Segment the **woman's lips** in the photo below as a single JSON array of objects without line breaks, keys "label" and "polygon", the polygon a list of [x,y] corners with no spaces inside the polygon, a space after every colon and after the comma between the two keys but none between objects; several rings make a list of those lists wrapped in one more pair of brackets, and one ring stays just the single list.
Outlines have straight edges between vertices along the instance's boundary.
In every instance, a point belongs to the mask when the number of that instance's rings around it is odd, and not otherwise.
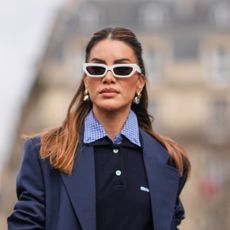
[{"label": "woman's lips", "polygon": [[103,89],[99,92],[102,96],[107,97],[112,97],[120,93],[119,92],[119,91],[115,89],[109,88],[105,88],[107,89]]}]

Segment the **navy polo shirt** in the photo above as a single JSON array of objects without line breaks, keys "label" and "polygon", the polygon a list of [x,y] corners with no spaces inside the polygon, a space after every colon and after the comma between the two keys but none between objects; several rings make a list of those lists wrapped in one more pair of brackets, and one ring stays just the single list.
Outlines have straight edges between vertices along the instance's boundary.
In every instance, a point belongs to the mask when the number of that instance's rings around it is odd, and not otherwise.
[{"label": "navy polo shirt", "polygon": [[143,154],[141,144],[137,119],[135,113],[131,111],[119,135],[113,140],[108,137],[101,125],[94,116],[92,110],[85,119],[84,138],[84,143],[88,145],[93,145],[94,149],[95,161],[96,189],[96,205],[97,227],[98,230],[124,230],[128,229],[137,230],[153,230],[150,196],[143,158]]}]

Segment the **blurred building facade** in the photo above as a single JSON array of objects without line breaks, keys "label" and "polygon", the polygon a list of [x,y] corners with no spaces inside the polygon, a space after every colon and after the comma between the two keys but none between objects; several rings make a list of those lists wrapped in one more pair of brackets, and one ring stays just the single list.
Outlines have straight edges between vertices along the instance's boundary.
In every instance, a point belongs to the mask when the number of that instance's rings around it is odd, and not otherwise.
[{"label": "blurred building facade", "polygon": [[23,108],[21,122],[19,124],[11,159],[3,177],[3,181],[8,181],[2,192],[1,204],[5,214],[9,213],[15,200],[15,177],[22,151],[23,141],[18,139],[20,133],[31,133],[40,131],[46,128],[58,125],[63,119],[69,104],[82,76],[82,70],[81,66],[84,61],[84,48],[89,38],[93,32],[101,28],[111,26],[123,26],[131,28],[138,36],[143,45],[145,63],[146,63],[150,104],[150,110],[155,118],[154,127],[160,133],[176,140],[186,148],[192,163],[192,174],[183,193],[182,198],[187,212],[187,218],[180,229],[192,230],[197,229],[206,230],[219,229],[224,230],[230,229],[230,208],[228,204],[230,200],[230,120],[230,0],[212,0],[145,0],[141,1],[133,0],[94,0],[76,1],[72,0],[67,2],[60,12],[52,29],[47,47],[40,62],[37,74],[37,78],[28,101]]}]

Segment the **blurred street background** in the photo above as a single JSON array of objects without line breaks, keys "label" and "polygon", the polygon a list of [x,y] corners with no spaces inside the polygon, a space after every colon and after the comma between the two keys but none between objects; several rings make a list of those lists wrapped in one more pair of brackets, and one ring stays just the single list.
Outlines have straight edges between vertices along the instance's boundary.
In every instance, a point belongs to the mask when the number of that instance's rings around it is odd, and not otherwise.
[{"label": "blurred street background", "polygon": [[81,66],[84,61],[84,48],[93,32],[104,27],[113,26],[121,26],[131,28],[137,35],[143,46],[144,56],[147,72],[150,110],[155,119],[153,126],[161,134],[172,138],[185,147],[192,162],[192,173],[181,196],[186,210],[186,217],[180,229],[185,230],[230,230],[230,45],[230,0],[46,0],[23,0],[19,1],[7,0],[0,0],[0,109],[0,230],[6,230],[6,219],[11,211],[16,200],[15,187],[15,181],[22,154],[23,144],[22,134],[32,134],[57,125],[63,120],[68,106],[82,76]]}]

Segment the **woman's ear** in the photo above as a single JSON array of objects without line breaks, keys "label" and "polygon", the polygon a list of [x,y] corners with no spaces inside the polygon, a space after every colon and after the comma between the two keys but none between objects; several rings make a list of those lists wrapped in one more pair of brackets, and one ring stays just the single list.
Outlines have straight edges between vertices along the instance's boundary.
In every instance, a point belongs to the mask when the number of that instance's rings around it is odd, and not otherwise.
[{"label": "woman's ear", "polygon": [[141,91],[144,87],[145,83],[145,76],[142,74],[140,74],[138,79],[137,90],[137,91]]}]

